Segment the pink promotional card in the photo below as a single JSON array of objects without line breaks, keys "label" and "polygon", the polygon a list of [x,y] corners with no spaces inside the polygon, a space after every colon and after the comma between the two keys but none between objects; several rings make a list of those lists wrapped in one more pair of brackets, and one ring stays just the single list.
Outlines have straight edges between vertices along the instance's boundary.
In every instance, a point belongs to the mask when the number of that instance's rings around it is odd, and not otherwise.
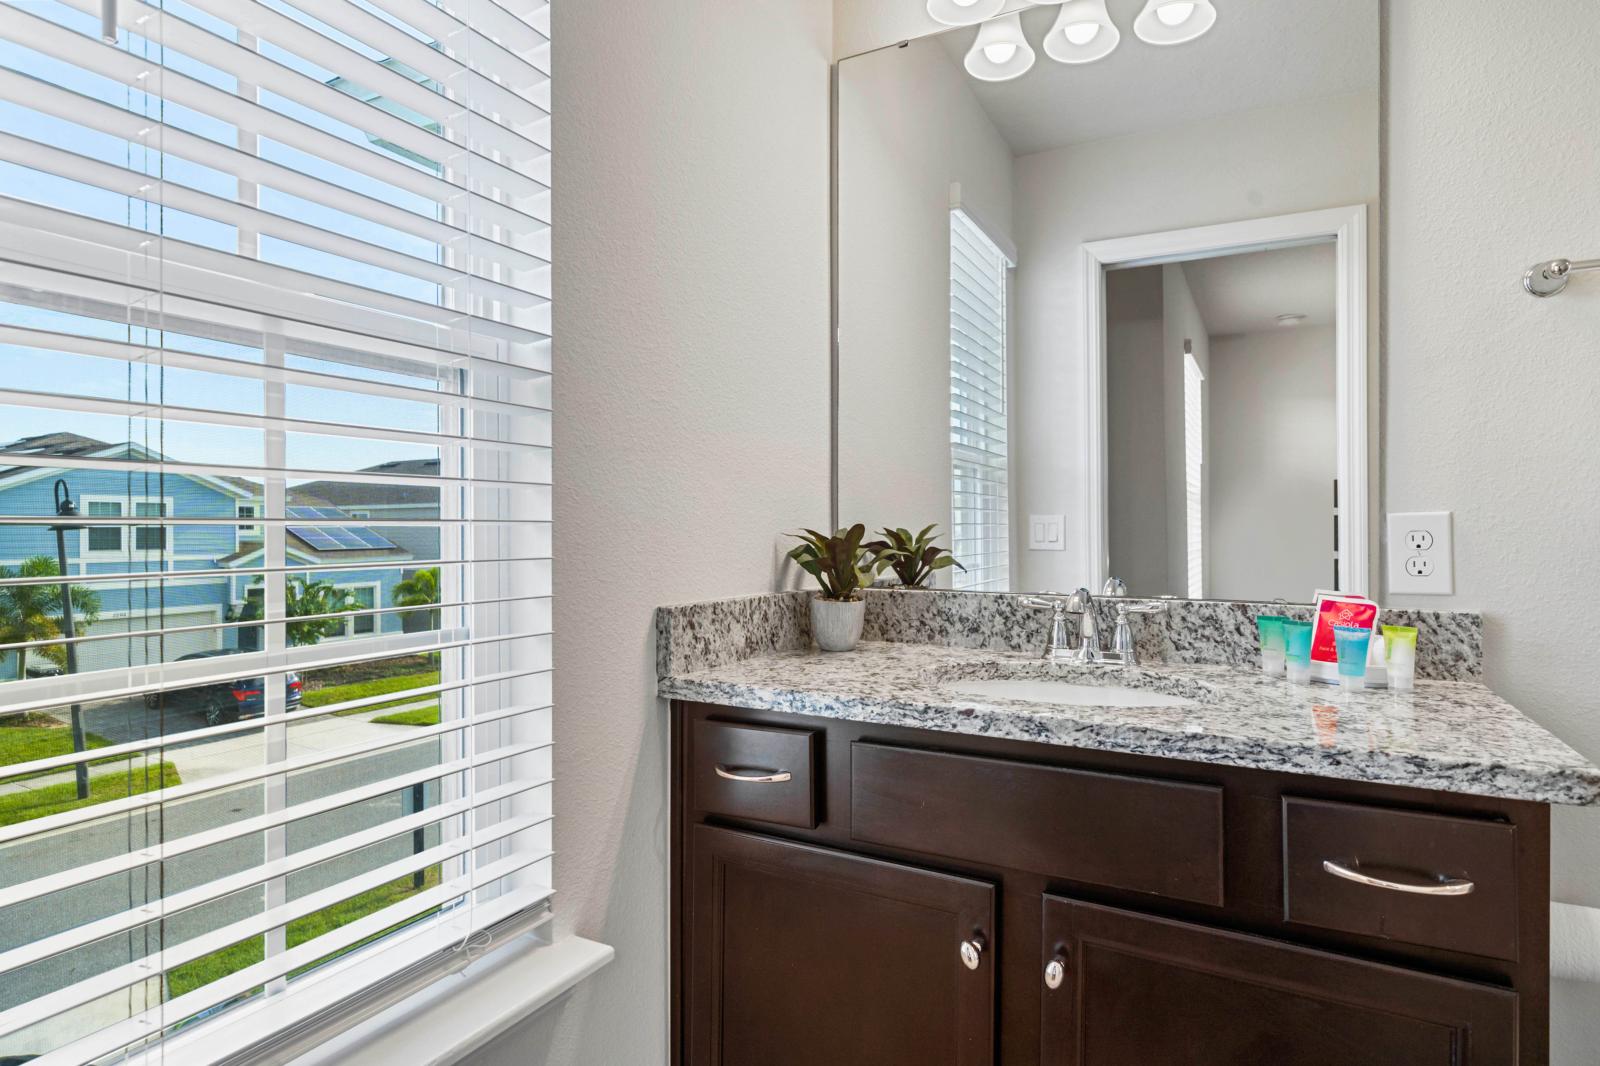
[{"label": "pink promotional card", "polygon": [[1333,629],[1335,625],[1367,628],[1370,632],[1376,630],[1379,608],[1377,604],[1363,597],[1347,594],[1318,590],[1316,594],[1314,623],[1311,656],[1314,676],[1321,679],[1337,681],[1337,658]]}]

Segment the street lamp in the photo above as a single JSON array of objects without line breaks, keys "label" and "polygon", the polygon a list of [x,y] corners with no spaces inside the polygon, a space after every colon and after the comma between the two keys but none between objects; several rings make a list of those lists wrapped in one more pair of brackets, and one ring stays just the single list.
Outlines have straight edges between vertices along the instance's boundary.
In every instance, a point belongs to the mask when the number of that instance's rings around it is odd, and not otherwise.
[{"label": "street lamp", "polygon": [[[66,642],[67,674],[76,674],[77,668],[75,622],[68,574],[65,536],[66,532],[84,529],[83,525],[62,521],[50,527],[56,534],[59,572],[64,579],[60,587],[62,611],[62,629]],[[54,483],[54,499],[57,518],[62,519],[76,519],[79,513],[66,481],[59,478]],[[81,754],[87,749],[80,704],[74,703],[71,707],[71,727],[74,752]],[[77,797],[81,800],[89,798],[89,780],[87,762],[81,759],[74,764]]]}]

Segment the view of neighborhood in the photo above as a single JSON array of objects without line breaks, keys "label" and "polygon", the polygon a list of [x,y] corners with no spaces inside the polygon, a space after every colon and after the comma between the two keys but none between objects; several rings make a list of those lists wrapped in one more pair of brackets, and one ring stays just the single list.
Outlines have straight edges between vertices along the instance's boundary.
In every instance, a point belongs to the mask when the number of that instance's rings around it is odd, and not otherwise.
[{"label": "view of neighborhood", "polygon": [[[142,903],[181,902],[184,892],[236,875],[240,889],[107,937],[0,975],[0,1012],[23,1007],[87,977],[193,944],[206,946],[158,980],[68,1010],[0,1041],[0,1056],[35,1054],[262,961],[271,939],[284,951],[439,883],[440,865],[432,864],[306,911],[274,932],[256,932],[213,948],[210,941],[248,923],[271,903],[267,883],[249,875],[270,848],[292,857],[356,832],[372,835],[366,848],[295,868],[274,890],[291,903],[439,845],[443,827],[435,820],[386,836],[384,826],[439,805],[443,782],[424,773],[447,759],[451,740],[433,731],[451,694],[425,690],[441,682],[439,653],[397,655],[277,676],[287,711],[335,710],[295,718],[272,741],[263,723],[265,678],[242,677],[164,693],[0,715],[0,891],[13,903],[0,909],[0,950],[101,923]],[[62,577],[62,556],[78,642],[70,660],[66,650],[61,584],[0,585],[0,646],[32,644],[0,651],[0,689],[17,681],[201,658],[217,662],[261,647],[264,582],[283,581],[288,645],[334,644],[439,628],[439,526],[382,524],[387,520],[436,520],[439,490],[410,484],[317,480],[288,487],[284,529],[285,573],[264,573],[265,512],[261,485],[242,478],[123,470],[117,462],[161,459],[145,447],[60,431],[0,443],[0,515],[41,517],[40,524],[0,526],[0,577]],[[281,810],[420,770],[418,782],[267,829],[249,829]],[[80,517],[179,520],[161,525],[90,523],[56,534],[57,491],[68,493]],[[85,761],[84,781],[60,757],[156,739],[158,747]],[[383,463],[363,472],[419,476],[437,475],[438,461],[407,459]],[[287,757],[305,768],[279,776],[281,797],[266,778],[227,784]],[[107,877],[50,891],[52,876],[98,863]],[[96,460],[91,468],[19,464],[19,456]],[[5,777],[5,767],[51,759],[54,768]],[[176,797],[150,809],[130,805],[161,788]],[[158,863],[127,858],[164,843],[168,855]],[[43,819],[48,831],[21,836],[17,828]],[[183,525],[184,518],[231,519],[225,523]]]}]

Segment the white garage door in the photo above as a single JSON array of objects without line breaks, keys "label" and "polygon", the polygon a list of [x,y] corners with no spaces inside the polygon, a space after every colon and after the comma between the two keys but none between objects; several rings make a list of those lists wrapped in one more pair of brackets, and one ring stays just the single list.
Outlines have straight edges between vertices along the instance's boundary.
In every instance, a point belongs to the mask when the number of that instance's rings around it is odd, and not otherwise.
[{"label": "white garage door", "polygon": [[[79,672],[135,666],[174,660],[193,652],[220,648],[223,630],[203,630],[194,632],[169,633],[165,639],[149,638],[111,639],[86,642],[78,647],[78,668]],[[88,632],[94,635],[146,630],[165,626],[169,628],[221,622],[220,610],[212,606],[186,608],[170,608],[158,615],[136,615],[118,618],[102,618]]]}]

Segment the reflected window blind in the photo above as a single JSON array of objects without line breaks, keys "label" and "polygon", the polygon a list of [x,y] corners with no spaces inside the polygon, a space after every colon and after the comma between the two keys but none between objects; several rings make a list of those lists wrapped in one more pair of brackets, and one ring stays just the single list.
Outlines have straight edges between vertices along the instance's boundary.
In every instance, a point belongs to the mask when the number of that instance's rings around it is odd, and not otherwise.
[{"label": "reflected window blind", "polygon": [[1204,597],[1204,500],[1203,455],[1204,428],[1203,413],[1203,388],[1204,376],[1186,341],[1184,357],[1185,471],[1187,552],[1186,556],[1187,596],[1197,599]]},{"label": "reflected window blind", "polygon": [[978,590],[1005,590],[1009,585],[1008,458],[1006,376],[1006,289],[1010,262],[1000,248],[961,210],[952,210],[950,218],[950,289],[952,552],[966,570],[952,569],[954,588]]},{"label": "reflected window blind", "polygon": [[11,0],[0,11],[0,898],[0,1053],[46,1066],[131,1060],[215,1061],[270,1042],[485,938],[543,920],[551,893],[550,25],[547,0]]}]

